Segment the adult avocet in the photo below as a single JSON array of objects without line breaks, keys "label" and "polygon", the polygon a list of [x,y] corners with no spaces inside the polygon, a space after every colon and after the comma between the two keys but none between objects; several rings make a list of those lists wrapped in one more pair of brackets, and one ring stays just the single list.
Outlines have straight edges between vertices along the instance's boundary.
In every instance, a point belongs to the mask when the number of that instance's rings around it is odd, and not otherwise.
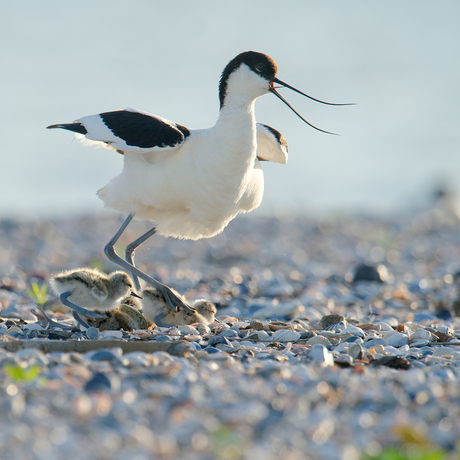
[{"label": "adult avocet", "polygon": [[[277,78],[277,65],[268,55],[249,51],[240,54],[229,62],[222,73],[219,86],[220,113],[216,125],[207,129],[190,129],[155,115],[132,109],[128,109],[102,113],[81,118],[72,123],[51,125],[47,128],[61,128],[76,132],[81,137],[114,150],[124,155],[124,170],[96,193],[108,207],[129,213],[121,227],[103,250],[109,259],[133,274],[136,290],[140,287],[138,277],[160,290],[173,312],[178,308],[194,310],[167,287],[134,266],[134,250],[155,233],[168,237],[197,240],[218,235],[237,214],[251,211],[260,205],[264,186],[260,159],[285,164],[287,160],[287,143],[279,131],[255,121],[254,106],[256,98],[272,92],[294,111],[304,122],[317,129],[297,113],[277,91],[274,85],[281,85],[316,101],[331,105],[348,105],[344,104],[331,104],[312,98]],[[126,261],[115,252],[114,245],[134,217],[155,221],[154,227],[126,247]]]}]

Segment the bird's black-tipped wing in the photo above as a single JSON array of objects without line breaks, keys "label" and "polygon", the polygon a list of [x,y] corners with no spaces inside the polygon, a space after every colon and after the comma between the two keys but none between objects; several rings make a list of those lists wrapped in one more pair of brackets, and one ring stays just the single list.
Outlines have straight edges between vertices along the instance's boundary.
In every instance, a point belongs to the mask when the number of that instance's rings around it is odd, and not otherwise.
[{"label": "bird's black-tipped wing", "polygon": [[288,146],[285,138],[280,132],[270,126],[259,123],[256,124],[257,140],[257,158],[260,160],[284,164],[287,163],[288,153]]},{"label": "bird's black-tipped wing", "polygon": [[190,134],[189,130],[183,126],[176,124],[158,116],[130,109],[98,114],[84,117],[69,124],[58,124],[49,126],[48,128],[63,128],[85,136],[89,140],[103,143],[108,147],[122,152],[131,151],[139,153],[150,151],[157,151],[174,149],[181,145]]}]

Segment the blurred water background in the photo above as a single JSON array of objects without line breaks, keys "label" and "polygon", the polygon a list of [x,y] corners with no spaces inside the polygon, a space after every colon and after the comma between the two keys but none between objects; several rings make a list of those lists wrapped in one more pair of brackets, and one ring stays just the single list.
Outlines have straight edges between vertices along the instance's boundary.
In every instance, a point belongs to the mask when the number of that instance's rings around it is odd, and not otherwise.
[{"label": "blurred water background", "polygon": [[459,193],[460,163],[460,92],[458,88],[460,73],[460,3],[454,0],[439,2],[416,0],[373,2],[367,0],[333,1],[182,1],[112,0],[68,2],[45,0],[38,2],[0,0],[1,83],[0,87],[1,145],[0,216],[30,218],[104,211],[95,192],[122,169],[122,157],[108,150],[82,147],[68,131],[48,131],[44,128],[51,123],[69,122],[84,115],[129,107],[145,110],[192,128],[212,127],[218,114],[217,82],[226,63],[241,51],[254,50],[269,54],[279,66],[278,77],[314,97],[333,102],[356,102],[355,107],[331,107],[315,103],[286,89],[281,93],[311,123],[341,135],[332,137],[309,128],[275,97],[268,95],[256,101],[256,119],[280,130],[288,140],[290,155],[288,165],[265,164],[265,199],[256,215],[311,213],[367,213],[386,215],[426,205],[434,189],[441,186]]}]

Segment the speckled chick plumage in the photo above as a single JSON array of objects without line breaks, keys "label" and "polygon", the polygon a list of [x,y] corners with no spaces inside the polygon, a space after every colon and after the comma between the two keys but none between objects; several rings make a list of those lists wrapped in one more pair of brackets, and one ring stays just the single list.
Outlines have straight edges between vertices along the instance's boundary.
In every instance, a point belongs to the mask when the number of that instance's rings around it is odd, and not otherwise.
[{"label": "speckled chick plumage", "polygon": [[[197,301],[192,305],[197,311],[193,312],[189,312],[185,310],[180,310],[177,312],[172,312],[167,305],[165,300],[161,293],[155,288],[148,287],[142,291],[142,298],[143,314],[146,319],[154,324],[155,318],[158,314],[163,314],[162,321],[166,324],[174,326],[198,323],[208,324],[208,319],[214,306],[209,301]],[[206,314],[199,313],[197,308],[197,303],[203,302],[201,309]]]},{"label": "speckled chick plumage", "polygon": [[87,321],[90,326],[98,328],[100,331],[111,330],[122,330],[129,331],[141,329],[147,329],[151,324],[143,315],[141,311],[140,312],[141,306],[139,300],[132,296],[127,296],[121,300],[120,305],[117,306],[112,310],[104,312],[107,316],[104,318],[95,318],[85,317],[85,321]]},{"label": "speckled chick plumage", "polygon": [[70,270],[64,271],[53,276],[50,280],[50,284],[54,292],[59,295],[65,292],[71,292],[69,300],[79,306],[89,310],[102,312],[113,310],[120,302],[125,297],[133,290],[133,283],[130,277],[126,273],[119,271],[113,272],[107,275],[97,270],[88,268]]}]

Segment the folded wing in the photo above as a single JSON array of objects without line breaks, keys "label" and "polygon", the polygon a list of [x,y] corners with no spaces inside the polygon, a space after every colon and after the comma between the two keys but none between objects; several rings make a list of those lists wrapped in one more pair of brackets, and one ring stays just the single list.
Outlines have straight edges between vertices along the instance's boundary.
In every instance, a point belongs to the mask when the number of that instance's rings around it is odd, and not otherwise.
[{"label": "folded wing", "polygon": [[269,126],[259,123],[256,124],[257,136],[257,159],[264,161],[269,161],[277,163],[286,164],[288,156],[288,148],[286,140],[280,132]]},{"label": "folded wing", "polygon": [[102,144],[106,147],[117,150],[120,154],[127,151],[141,153],[152,151],[162,151],[175,149],[181,145],[190,134],[189,130],[183,126],[176,124],[158,116],[128,108],[128,109],[102,113],[84,117],[72,123],[51,125],[47,128],[61,128],[76,132],[88,140]]}]

